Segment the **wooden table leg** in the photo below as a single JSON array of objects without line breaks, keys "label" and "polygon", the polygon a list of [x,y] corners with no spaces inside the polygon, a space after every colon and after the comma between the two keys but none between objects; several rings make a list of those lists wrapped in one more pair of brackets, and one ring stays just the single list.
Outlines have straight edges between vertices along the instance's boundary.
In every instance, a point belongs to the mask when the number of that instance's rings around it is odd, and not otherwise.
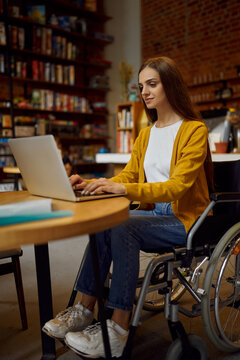
[{"label": "wooden table leg", "polygon": [[[40,318],[40,322],[41,330],[45,323],[49,320],[53,318],[52,296],[51,283],[50,270],[49,257],[48,244],[41,245],[34,245],[35,253],[35,258],[37,278],[38,294],[39,306]],[[41,360],[51,360],[56,358],[55,340],[47,335],[41,331],[42,347],[42,355]]]}]

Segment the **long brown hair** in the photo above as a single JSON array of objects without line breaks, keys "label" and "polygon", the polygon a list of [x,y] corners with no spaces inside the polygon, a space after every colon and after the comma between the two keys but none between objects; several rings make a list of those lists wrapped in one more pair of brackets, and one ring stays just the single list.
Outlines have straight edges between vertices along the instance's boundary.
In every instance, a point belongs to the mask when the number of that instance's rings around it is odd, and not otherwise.
[{"label": "long brown hair", "polygon": [[[189,95],[187,87],[179,70],[173,60],[167,57],[162,56],[148,59],[142,64],[139,70],[138,75],[139,77],[140,72],[147,67],[151,68],[157,71],[160,77],[161,82],[168,101],[173,110],[181,117],[186,120],[195,120],[202,121],[200,115],[195,111]],[[204,166],[207,180],[210,192],[214,190],[213,171],[213,167],[209,145],[207,142],[207,154]],[[148,118],[151,123],[157,120],[157,113],[156,109],[148,109],[142,99],[145,110]]]}]

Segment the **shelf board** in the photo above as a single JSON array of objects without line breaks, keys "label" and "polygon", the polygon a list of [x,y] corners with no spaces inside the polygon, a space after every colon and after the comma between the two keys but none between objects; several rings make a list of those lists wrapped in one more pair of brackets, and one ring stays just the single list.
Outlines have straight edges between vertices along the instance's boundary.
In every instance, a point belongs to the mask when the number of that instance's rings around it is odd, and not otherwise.
[{"label": "shelf board", "polygon": [[[15,82],[29,83],[38,85],[44,85],[48,87],[59,87],[71,90],[74,88],[76,90],[89,91],[94,92],[105,93],[111,90],[109,88],[93,87],[81,85],[75,85],[63,84],[55,82],[51,82],[43,80],[37,80],[29,78],[24,78],[20,77],[12,76],[12,80]],[[4,74],[0,74],[0,77],[3,79],[7,80],[8,78],[8,76]]]},{"label": "shelf board", "polygon": [[[108,115],[108,112],[100,112],[86,113],[74,111],[52,110],[45,110],[34,108],[20,108],[14,107],[13,111],[15,112],[22,113],[39,113],[52,114],[50,113],[57,114],[66,114],[83,116],[85,117],[86,116],[91,117],[102,116],[104,117]],[[10,108],[8,107],[0,107],[0,110],[3,111],[10,111]]]},{"label": "shelf board", "polygon": [[98,142],[99,141],[103,141],[103,142],[107,141],[109,137],[107,136],[96,136],[86,137],[72,136],[63,136],[59,135],[59,138],[63,141],[72,141],[79,142],[94,141]]},{"label": "shelf board", "polygon": [[132,131],[133,129],[133,127],[119,127],[118,126],[117,131],[124,131],[128,130]]},{"label": "shelf board", "polygon": [[[43,54],[39,52],[36,52],[32,50],[26,49],[11,48],[9,51],[11,53],[23,55],[26,55],[36,58],[55,62],[62,63],[79,65],[85,67],[90,67],[100,69],[107,69],[111,67],[111,63],[99,63],[88,61],[83,61],[71,59],[64,58],[51,55]],[[0,45],[0,49],[6,48],[6,46],[4,45]]]},{"label": "shelf board", "polygon": [[240,77],[234,77],[236,78],[231,78],[221,79],[209,82],[205,82],[197,84],[188,85],[188,88],[191,89],[202,87],[205,87],[213,85],[221,84],[225,82],[234,82],[232,81],[240,82]]},{"label": "shelf board", "polygon": [[206,101],[196,102],[195,105],[207,105],[218,103],[222,103],[238,100],[240,100],[240,96],[236,96],[238,97],[231,97],[224,99],[217,99]]}]

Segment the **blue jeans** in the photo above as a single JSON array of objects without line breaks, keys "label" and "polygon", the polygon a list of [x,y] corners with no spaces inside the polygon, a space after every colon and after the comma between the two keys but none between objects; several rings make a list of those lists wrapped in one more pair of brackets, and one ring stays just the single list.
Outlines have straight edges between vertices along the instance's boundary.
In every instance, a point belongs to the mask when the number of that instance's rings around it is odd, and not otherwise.
[{"label": "blue jeans", "polygon": [[[149,249],[155,250],[166,247],[173,247],[177,245],[184,246],[186,241],[186,233],[185,228],[181,221],[174,216],[170,203],[157,203],[154,210],[147,211],[145,210],[131,210],[129,219],[123,223],[111,229],[96,234],[100,269],[102,283],[104,283],[109,271],[112,260],[113,266],[111,286],[109,294],[108,307],[113,308],[131,311],[133,306],[139,271],[139,254],[140,250]],[[93,273],[92,260],[90,251],[88,251],[83,267],[76,286],[77,290],[89,295],[96,296],[96,292],[95,279]]]}]

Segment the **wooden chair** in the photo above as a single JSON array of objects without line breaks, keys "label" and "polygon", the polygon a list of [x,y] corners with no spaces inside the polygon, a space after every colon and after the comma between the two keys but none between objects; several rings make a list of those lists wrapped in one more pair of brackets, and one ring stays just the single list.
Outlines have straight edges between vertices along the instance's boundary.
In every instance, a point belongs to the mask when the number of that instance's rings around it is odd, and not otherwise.
[{"label": "wooden chair", "polygon": [[21,248],[17,248],[15,249],[3,251],[0,251],[0,259],[9,259],[9,261],[8,262],[0,263],[0,275],[4,275],[12,273],[14,273],[15,280],[18,299],[19,306],[22,325],[22,329],[24,330],[28,328],[25,303],[23,287],[21,271],[20,263],[19,258],[22,254],[22,250]]}]

